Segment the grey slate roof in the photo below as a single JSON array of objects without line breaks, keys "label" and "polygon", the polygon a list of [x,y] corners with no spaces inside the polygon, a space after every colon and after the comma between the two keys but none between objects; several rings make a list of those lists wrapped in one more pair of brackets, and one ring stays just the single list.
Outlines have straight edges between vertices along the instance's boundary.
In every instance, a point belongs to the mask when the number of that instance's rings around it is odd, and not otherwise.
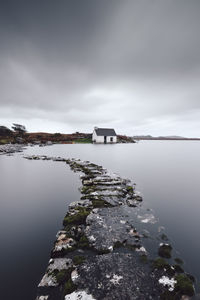
[{"label": "grey slate roof", "polygon": [[95,131],[98,137],[99,136],[116,136],[115,130],[114,129],[104,128],[98,128],[96,129],[95,130]]}]

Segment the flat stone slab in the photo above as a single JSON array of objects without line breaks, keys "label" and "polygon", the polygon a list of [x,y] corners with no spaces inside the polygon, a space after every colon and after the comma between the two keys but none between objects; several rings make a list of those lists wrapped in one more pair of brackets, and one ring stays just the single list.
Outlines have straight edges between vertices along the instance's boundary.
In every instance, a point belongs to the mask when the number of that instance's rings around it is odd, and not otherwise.
[{"label": "flat stone slab", "polygon": [[103,179],[97,179],[97,177],[95,177],[95,180],[84,180],[83,183],[85,185],[103,185],[107,186],[112,185],[120,185],[124,183],[120,180],[111,179],[109,178],[105,179],[101,178]]},{"label": "flat stone slab", "polygon": [[98,196],[113,197],[123,197],[124,195],[123,191],[113,190],[105,190],[101,191],[96,191],[89,194],[92,196]]},{"label": "flat stone slab", "polygon": [[[85,290],[96,299],[106,300],[127,299],[154,299],[160,299],[159,295],[162,293],[162,287],[159,283],[160,276],[156,276],[146,265],[141,263],[135,254],[127,253],[112,253],[108,254],[92,257],[85,263],[77,268],[78,276],[75,281],[78,286],[78,290]],[[65,298],[69,300],[74,298]]]},{"label": "flat stone slab", "polygon": [[85,232],[88,239],[92,244],[95,249],[100,250],[104,249],[105,250],[112,250],[116,243],[126,244],[131,245],[138,245],[139,241],[139,235],[136,230],[134,226],[134,220],[132,210],[135,208],[131,208],[123,205],[122,206],[109,208],[104,208],[94,209],[87,218],[86,221],[87,226]]}]

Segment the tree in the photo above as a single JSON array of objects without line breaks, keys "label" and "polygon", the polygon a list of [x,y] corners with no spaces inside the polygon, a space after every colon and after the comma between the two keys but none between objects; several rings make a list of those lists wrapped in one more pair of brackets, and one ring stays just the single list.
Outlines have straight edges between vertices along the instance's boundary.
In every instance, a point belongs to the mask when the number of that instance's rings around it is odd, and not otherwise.
[{"label": "tree", "polygon": [[12,129],[17,133],[20,135],[23,135],[26,131],[26,129],[24,125],[17,124],[13,123]]}]

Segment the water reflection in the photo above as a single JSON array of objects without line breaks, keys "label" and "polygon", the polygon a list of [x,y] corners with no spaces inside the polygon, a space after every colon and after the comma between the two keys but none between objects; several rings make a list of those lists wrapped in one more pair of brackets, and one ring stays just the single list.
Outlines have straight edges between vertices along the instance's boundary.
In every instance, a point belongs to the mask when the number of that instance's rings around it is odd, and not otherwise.
[{"label": "water reflection", "polygon": [[0,187],[1,194],[0,209],[0,229],[1,248],[0,261],[2,278],[1,281],[1,299],[13,299],[35,299],[37,285],[45,270],[56,233],[61,227],[62,220],[67,210],[67,206],[71,201],[75,201],[81,197],[78,191],[79,184],[78,175],[72,173],[66,165],[52,162],[29,162],[18,155],[12,157],[0,156],[0,170],[1,174]]}]

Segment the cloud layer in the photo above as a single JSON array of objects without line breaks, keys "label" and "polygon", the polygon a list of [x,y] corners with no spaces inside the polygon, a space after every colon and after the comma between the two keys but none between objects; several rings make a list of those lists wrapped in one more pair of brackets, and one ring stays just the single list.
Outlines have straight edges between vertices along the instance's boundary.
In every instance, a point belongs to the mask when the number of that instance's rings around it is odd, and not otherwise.
[{"label": "cloud layer", "polygon": [[57,132],[84,131],[91,132],[94,125],[113,127],[120,133],[139,134],[199,136],[200,126],[200,87],[199,83],[200,73],[200,37],[199,33],[200,23],[200,2],[196,0],[189,1],[185,0],[172,1],[148,0],[135,1],[131,0],[87,0],[83,1],[73,0],[14,1],[6,0],[0,2],[0,118],[2,125],[9,125],[13,122],[24,123],[29,131],[42,131]]}]

